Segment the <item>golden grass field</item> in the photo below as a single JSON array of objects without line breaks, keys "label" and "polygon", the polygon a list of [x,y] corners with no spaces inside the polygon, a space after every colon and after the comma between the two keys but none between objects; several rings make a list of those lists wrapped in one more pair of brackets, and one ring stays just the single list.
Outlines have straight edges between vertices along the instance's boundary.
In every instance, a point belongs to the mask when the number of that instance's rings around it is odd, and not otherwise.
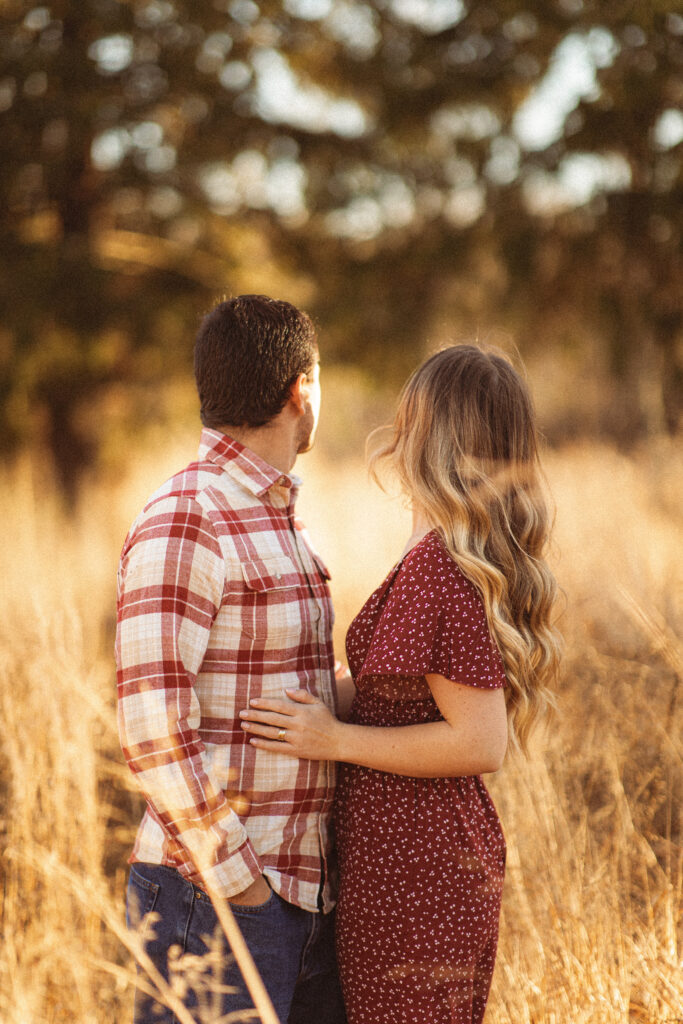
[{"label": "golden grass field", "polygon": [[[683,1021],[680,918],[683,871],[680,837],[681,757],[681,628],[683,624],[683,445],[661,440],[628,457],[603,446],[578,446],[549,454],[545,464],[558,515],[552,557],[565,597],[560,624],[567,642],[560,694],[560,716],[536,743],[529,761],[511,758],[490,784],[508,837],[509,861],[499,955],[486,1024],[673,1023]],[[123,536],[149,491],[194,454],[195,435],[159,449],[150,442],[125,477],[92,480],[75,512],[66,515],[44,471],[29,459],[2,473],[0,513],[6,526],[0,575],[3,598],[0,623],[1,721],[0,765],[2,874],[0,961],[0,1020],[5,1024],[125,1024],[130,1015],[132,984],[122,916],[126,861],[141,808],[120,755],[115,722],[113,648],[115,568]],[[407,534],[408,513],[368,483],[361,461],[334,459],[313,452],[296,466],[306,480],[299,511],[332,570],[339,646],[350,617],[400,554]]]}]

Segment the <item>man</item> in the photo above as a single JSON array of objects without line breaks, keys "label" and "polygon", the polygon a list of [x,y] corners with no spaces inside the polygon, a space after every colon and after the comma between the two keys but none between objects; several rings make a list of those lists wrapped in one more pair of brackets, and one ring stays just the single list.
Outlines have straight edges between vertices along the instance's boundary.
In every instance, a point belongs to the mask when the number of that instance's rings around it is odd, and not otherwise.
[{"label": "man", "polygon": [[[312,448],[320,407],[318,348],[311,319],[288,303],[259,296],[242,296],[219,304],[202,322],[195,345],[195,370],[203,425],[198,460],[170,479],[150,499],[125,540],[119,571],[117,649],[119,723],[123,752],[148,803],[131,857],[127,912],[132,925],[145,925],[146,950],[166,979],[170,949],[203,957],[185,977],[185,1006],[226,1014],[253,1007],[224,939],[217,978],[209,972],[211,937],[220,933],[207,889],[228,900],[283,1024],[341,1024],[345,1020],[334,963],[329,868],[329,820],[335,766],[260,752],[250,745],[237,717],[253,697],[282,695],[285,688],[305,689],[335,708],[334,664],[331,637],[332,613],[326,571],[294,513],[299,481],[290,474],[297,455]],[[141,990],[136,995],[135,1024],[175,1022],[172,1012]]]}]

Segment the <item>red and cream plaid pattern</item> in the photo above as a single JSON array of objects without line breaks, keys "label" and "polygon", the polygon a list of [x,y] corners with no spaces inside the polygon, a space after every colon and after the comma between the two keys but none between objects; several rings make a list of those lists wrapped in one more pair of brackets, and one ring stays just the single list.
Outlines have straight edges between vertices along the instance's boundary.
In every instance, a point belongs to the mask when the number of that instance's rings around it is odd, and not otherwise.
[{"label": "red and cream plaid pattern", "polygon": [[335,707],[334,662],[331,635],[333,617],[326,572],[294,510],[299,480],[279,473],[248,449],[220,432],[204,429],[197,461],[172,478],[152,496],[124,542],[118,577],[117,655],[119,728],[124,754],[148,803],[130,860],[174,866],[187,878],[201,885],[198,866],[219,894],[228,897],[244,890],[262,873],[286,901],[315,912],[322,880],[324,910],[332,905],[325,869],[335,765],[301,760],[255,750],[240,727],[238,713],[256,696],[282,696],[284,688],[303,688]]}]

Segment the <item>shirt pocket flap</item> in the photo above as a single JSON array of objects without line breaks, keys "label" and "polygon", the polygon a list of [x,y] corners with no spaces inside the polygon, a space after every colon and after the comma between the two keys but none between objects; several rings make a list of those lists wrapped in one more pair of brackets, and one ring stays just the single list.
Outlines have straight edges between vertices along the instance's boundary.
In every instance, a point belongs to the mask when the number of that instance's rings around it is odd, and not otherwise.
[{"label": "shirt pocket flap", "polygon": [[293,560],[285,556],[279,556],[271,558],[243,561],[241,565],[244,581],[247,587],[253,591],[262,592],[289,588],[299,585],[301,581],[301,574]]}]

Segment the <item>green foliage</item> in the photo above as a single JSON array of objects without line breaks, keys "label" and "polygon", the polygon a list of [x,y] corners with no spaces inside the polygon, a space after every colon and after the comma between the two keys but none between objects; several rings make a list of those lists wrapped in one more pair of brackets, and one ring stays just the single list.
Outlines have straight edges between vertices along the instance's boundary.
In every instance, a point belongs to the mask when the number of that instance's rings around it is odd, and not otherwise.
[{"label": "green foliage", "polygon": [[550,344],[569,321],[600,337],[620,388],[603,424],[621,435],[678,424],[683,376],[680,353],[683,318],[681,258],[683,19],[667,2],[550,0],[461,3],[456,0],[292,0],[254,4],[251,0],[57,0],[49,6],[6,0],[0,7],[0,226],[3,242],[0,430],[6,448],[28,437],[46,439],[68,484],[97,449],[95,402],[118,381],[148,381],[187,371],[196,317],[219,293],[258,288],[291,295],[313,287],[306,302],[324,326],[327,353],[399,380],[429,342],[451,332],[485,333],[494,324],[512,330],[522,351]]}]

